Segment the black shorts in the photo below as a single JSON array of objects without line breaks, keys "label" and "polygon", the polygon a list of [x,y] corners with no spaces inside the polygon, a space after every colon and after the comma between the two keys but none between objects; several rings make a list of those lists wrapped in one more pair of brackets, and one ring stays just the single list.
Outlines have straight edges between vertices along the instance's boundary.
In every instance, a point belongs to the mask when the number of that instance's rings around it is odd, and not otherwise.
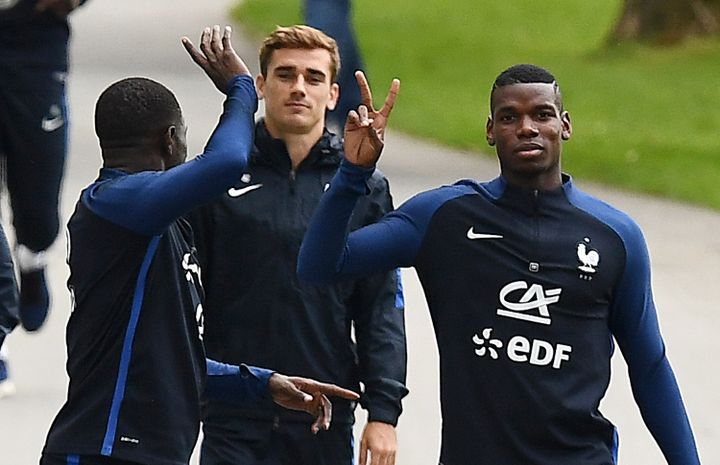
[{"label": "black shorts", "polygon": [[40,465],[145,465],[134,462],[130,462],[103,456],[94,456],[70,454],[42,454],[40,461]]},{"label": "black shorts", "polygon": [[279,419],[265,421],[237,418],[214,418],[206,421],[203,425],[204,438],[201,449],[200,465],[352,465],[354,453],[353,436],[353,425],[333,423],[328,431],[320,431],[315,435],[311,432],[309,423],[291,422],[283,422]]}]

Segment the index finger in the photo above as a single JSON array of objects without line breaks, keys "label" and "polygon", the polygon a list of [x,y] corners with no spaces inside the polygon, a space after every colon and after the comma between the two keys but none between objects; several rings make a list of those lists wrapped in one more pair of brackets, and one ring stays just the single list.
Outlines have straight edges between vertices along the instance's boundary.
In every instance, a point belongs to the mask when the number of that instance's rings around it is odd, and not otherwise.
[{"label": "index finger", "polygon": [[360,396],[356,392],[346,389],[340,387],[335,385],[323,383],[318,382],[314,387],[313,391],[318,391],[323,394],[328,396],[332,396],[339,397],[350,400],[357,400]]},{"label": "index finger", "polygon": [[379,112],[382,115],[386,118],[388,118],[394,107],[395,102],[400,88],[400,83],[399,79],[393,79],[389,92],[382,107]]},{"label": "index finger", "polygon": [[197,50],[190,40],[190,39],[186,37],[182,37],[181,41],[184,47],[195,63],[204,68],[206,64],[206,59],[199,50]]},{"label": "index finger", "polygon": [[355,73],[356,80],[360,91],[362,104],[364,105],[373,112],[375,111],[373,105],[372,94],[366,77],[362,71],[358,70]]}]

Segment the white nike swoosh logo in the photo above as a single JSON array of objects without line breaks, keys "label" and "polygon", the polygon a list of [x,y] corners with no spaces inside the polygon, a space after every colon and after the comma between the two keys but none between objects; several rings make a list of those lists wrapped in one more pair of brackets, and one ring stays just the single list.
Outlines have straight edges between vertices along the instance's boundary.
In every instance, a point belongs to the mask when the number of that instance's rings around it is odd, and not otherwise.
[{"label": "white nike swoosh logo", "polygon": [[243,195],[251,191],[261,188],[263,185],[261,182],[260,184],[256,184],[248,186],[244,188],[239,189],[231,188],[228,191],[228,195],[232,197],[238,197]]},{"label": "white nike swoosh logo", "polygon": [[502,235],[494,234],[480,233],[476,233],[475,234],[473,226],[472,228],[471,226],[467,232],[467,238],[471,240],[478,239],[502,239],[503,237]]},{"label": "white nike swoosh logo", "polygon": [[60,115],[51,118],[43,117],[41,124],[41,128],[46,132],[50,132],[54,131],[58,129],[64,125],[64,118]]}]

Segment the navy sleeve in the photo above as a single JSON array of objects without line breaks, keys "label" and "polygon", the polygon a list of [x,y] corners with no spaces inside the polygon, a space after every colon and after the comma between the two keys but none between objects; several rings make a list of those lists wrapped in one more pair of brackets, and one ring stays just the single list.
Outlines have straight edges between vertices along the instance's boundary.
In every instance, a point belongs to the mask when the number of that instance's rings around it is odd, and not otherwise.
[{"label": "navy sleeve", "polygon": [[[355,282],[353,292],[348,302],[348,306],[353,317],[361,381],[364,387],[360,403],[368,412],[368,421],[376,421],[396,425],[402,410],[402,399],[409,393],[406,387],[407,355],[404,319],[404,303],[400,270],[396,269],[375,274]],[[362,224],[372,224],[394,209],[387,179],[376,171],[369,183],[372,187],[368,197],[370,206],[366,209]]]},{"label": "navy sleeve", "polygon": [[228,188],[238,179],[246,165],[253,141],[254,115],[257,108],[257,98],[252,78],[248,76],[238,76],[231,82],[221,119],[203,153],[192,160],[166,171],[145,171],[96,183],[82,193],[82,201],[94,213],[114,223],[144,235],[155,235],[160,233],[174,220],[198,205],[208,202]]},{"label": "navy sleeve", "polygon": [[207,367],[207,378],[206,395],[211,399],[234,403],[242,403],[267,398],[267,387],[269,379],[275,372],[270,370],[244,365],[237,366],[206,359]]},{"label": "navy sleeve", "polygon": [[626,248],[626,267],[617,288],[611,311],[610,327],[627,363],[633,393],[644,421],[670,465],[700,465],[694,438],[675,377],[667,357],[652,296],[649,258],[646,245],[639,228],[633,223],[627,222],[621,235]]},{"label": "navy sleeve", "polygon": [[365,276],[378,272],[391,270],[395,268],[412,266],[421,246],[426,230],[435,211],[446,201],[463,193],[463,187],[457,186],[436,189],[417,195],[396,210],[386,215],[378,222],[355,231],[348,235],[348,223],[358,197],[368,192],[367,181],[374,170],[358,167],[344,160],[314,214],[300,250],[298,261],[298,275],[308,282],[323,283]]}]

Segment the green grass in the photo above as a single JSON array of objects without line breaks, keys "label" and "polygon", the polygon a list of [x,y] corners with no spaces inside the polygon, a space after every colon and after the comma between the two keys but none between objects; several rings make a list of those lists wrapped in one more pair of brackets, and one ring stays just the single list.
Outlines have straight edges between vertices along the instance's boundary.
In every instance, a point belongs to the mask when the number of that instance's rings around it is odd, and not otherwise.
[{"label": "green grass", "polygon": [[[720,210],[720,41],[692,41],[673,49],[656,49],[634,45],[604,47],[605,37],[619,12],[620,0],[581,2],[574,0],[515,0],[511,2],[479,2],[475,0],[455,0],[406,2],[402,0],[359,0],[355,2],[355,23],[374,94],[382,97],[393,76],[402,79],[401,95],[390,125],[403,131],[453,146],[490,154],[484,140],[484,126],[488,111],[489,88],[496,75],[511,64],[529,62],[550,68],[559,80],[574,127],[573,137],[565,146],[563,168],[577,177],[691,202]],[[245,0],[233,13],[252,32],[265,35],[278,24],[301,23],[299,0]]]}]

